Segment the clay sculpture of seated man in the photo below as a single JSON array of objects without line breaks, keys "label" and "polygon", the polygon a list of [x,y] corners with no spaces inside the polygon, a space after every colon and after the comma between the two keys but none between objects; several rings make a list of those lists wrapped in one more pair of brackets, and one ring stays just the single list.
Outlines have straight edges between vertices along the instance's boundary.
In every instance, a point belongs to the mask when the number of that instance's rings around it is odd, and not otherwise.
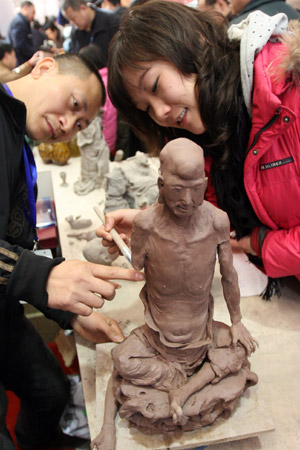
[{"label": "clay sculpture of seated man", "polygon": [[[114,370],[107,387],[103,428],[100,433],[92,442],[91,447],[100,450],[113,450],[115,446],[115,416],[119,406],[119,416],[127,419],[142,431],[161,432],[171,432],[177,430],[190,431],[213,423],[219,416],[226,417],[234,408],[239,397],[250,386],[257,383],[257,376],[252,372],[247,358],[255,349],[257,344],[241,321],[240,294],[230,246],[229,221],[226,213],[204,200],[207,181],[204,171],[203,151],[198,145],[184,138],[170,141],[162,150],[160,156],[159,197],[158,202],[135,215],[131,239],[132,263],[136,269],[145,269],[146,282],[140,294],[145,310],[145,324],[131,332],[127,339],[112,350]],[[231,327],[213,320],[213,300],[211,290],[217,254],[219,262],[224,296],[232,323]]]}]

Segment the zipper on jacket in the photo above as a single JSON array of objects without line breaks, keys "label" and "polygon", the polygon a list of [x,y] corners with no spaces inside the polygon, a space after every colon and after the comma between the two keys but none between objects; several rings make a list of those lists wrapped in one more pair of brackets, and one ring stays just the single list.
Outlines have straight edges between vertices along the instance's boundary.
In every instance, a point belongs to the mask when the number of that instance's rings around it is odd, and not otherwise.
[{"label": "zipper on jacket", "polygon": [[272,126],[280,116],[281,109],[282,108],[278,107],[275,113],[275,114],[266,125],[261,128],[255,135],[252,143],[248,149],[246,154],[248,154],[251,149],[255,146],[260,135],[262,133]]}]

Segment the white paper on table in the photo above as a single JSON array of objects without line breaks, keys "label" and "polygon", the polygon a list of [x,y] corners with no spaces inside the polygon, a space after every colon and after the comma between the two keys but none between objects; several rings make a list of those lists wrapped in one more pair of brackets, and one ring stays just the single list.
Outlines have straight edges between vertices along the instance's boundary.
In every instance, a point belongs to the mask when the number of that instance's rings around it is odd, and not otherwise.
[{"label": "white paper on table", "polygon": [[249,260],[246,254],[242,251],[234,249],[233,252],[233,263],[236,270],[238,274],[240,293],[241,297],[245,297],[259,295],[263,292],[267,285],[268,279],[267,275],[262,272],[253,264]]}]

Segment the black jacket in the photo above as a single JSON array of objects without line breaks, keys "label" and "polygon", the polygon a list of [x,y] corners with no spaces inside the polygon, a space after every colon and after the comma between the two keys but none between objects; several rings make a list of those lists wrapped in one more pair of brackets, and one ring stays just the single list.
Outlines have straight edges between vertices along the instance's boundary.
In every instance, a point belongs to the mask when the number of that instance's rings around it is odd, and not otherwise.
[{"label": "black jacket", "polygon": [[23,300],[35,306],[49,318],[54,320],[63,328],[70,328],[69,323],[74,314],[47,308],[48,295],[45,288],[47,278],[51,268],[62,262],[63,258],[50,259],[45,257],[36,255],[32,251],[34,232],[23,212],[23,205],[27,203],[27,188],[23,158],[23,143],[25,134],[26,116],[26,109],[23,103],[7,95],[0,83],[0,212],[0,355],[3,348],[4,342],[9,340],[9,336],[18,329],[18,325],[23,314],[23,309],[18,300]]},{"label": "black jacket", "polygon": [[13,46],[16,52],[18,66],[22,64],[32,57],[35,51],[30,23],[27,18],[20,13],[18,13],[13,19],[10,24],[8,32],[8,37],[10,42]]},{"label": "black jacket", "polygon": [[71,42],[70,51],[77,52],[83,47],[93,43],[97,45],[102,49],[103,55],[105,61],[105,65],[107,64],[108,56],[108,49],[110,42],[112,38],[119,28],[120,18],[118,15],[105,12],[99,9],[95,9],[96,14],[91,27],[91,31],[79,30],[73,26],[71,34]]},{"label": "black jacket", "polygon": [[249,13],[254,11],[259,10],[270,16],[272,16],[278,13],[285,13],[289,20],[294,19],[300,19],[300,13],[295,9],[285,2],[285,0],[252,0],[230,21],[230,25],[235,23],[239,23],[247,17]]}]

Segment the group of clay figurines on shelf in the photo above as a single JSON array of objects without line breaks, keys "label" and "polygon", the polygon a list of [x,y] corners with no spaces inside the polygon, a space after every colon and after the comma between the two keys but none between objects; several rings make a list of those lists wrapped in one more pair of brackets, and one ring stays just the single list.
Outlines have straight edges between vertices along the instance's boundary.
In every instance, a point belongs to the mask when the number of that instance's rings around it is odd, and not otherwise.
[{"label": "group of clay figurines on shelf", "polygon": [[[146,282],[139,295],[145,307],[145,323],[132,331],[126,339],[112,349],[113,371],[107,386],[103,426],[99,434],[91,443],[91,448],[99,450],[114,450],[116,443],[115,417],[118,409],[119,415],[144,432],[161,433],[179,430],[190,431],[211,424],[219,417],[227,417],[234,409],[239,398],[248,387],[257,383],[257,375],[250,370],[248,358],[258,344],[241,322],[240,293],[230,245],[229,222],[226,213],[204,200],[207,181],[204,170],[204,160],[202,148],[190,140],[180,138],[169,142],[160,152],[160,170],[158,180],[159,196],[157,202],[136,215],[133,222],[131,240],[132,264],[135,269],[145,269]],[[219,262],[224,296],[232,323],[231,327],[221,322],[213,320],[213,300],[211,290],[217,254]],[[103,237],[108,241],[108,233],[103,230]]]}]

